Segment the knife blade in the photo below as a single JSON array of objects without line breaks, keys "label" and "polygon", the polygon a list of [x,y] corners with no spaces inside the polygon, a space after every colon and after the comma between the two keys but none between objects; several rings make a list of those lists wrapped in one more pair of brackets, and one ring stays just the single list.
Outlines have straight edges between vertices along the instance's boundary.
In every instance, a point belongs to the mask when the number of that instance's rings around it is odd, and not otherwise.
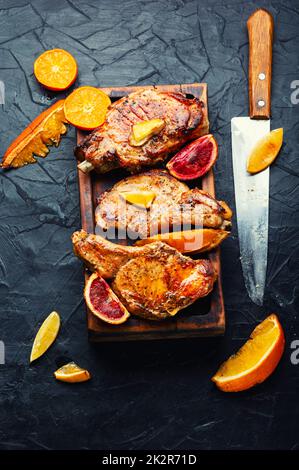
[{"label": "knife blade", "polygon": [[255,175],[249,174],[246,170],[247,159],[252,149],[261,138],[270,131],[271,88],[272,66],[273,18],[267,10],[259,9],[250,16],[247,23],[249,42],[249,117],[234,117],[231,121],[232,153],[237,222],[240,251],[240,257],[245,285],[249,296],[254,303],[262,306],[266,279],[268,243],[269,197],[269,168]]}]

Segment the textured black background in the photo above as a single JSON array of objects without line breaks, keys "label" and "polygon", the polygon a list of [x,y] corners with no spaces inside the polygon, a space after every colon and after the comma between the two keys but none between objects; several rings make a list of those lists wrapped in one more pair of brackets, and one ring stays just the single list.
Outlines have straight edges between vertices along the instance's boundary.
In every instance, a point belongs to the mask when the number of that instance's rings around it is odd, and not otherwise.
[{"label": "textured black background", "polygon": [[[75,56],[79,65],[79,77],[75,85],[103,86],[204,81],[208,82],[211,129],[219,141],[220,155],[216,167],[217,194],[234,206],[230,142],[230,120],[234,115],[247,115],[247,72],[248,47],[246,20],[258,5],[268,7],[275,19],[274,71],[272,111],[272,128],[283,126],[285,130],[285,143],[278,159],[271,169],[270,227],[268,281],[264,306],[258,309],[248,298],[242,281],[236,229],[222,248],[223,281],[227,318],[227,330],[224,338],[126,344],[108,344],[96,346],[88,344],[82,295],[83,282],[82,265],[72,254],[70,236],[80,225],[76,166],[72,151],[75,139],[74,130],[70,130],[58,149],[54,149],[46,159],[22,169],[0,173],[0,338],[6,345],[6,364],[0,366],[0,449],[150,449],[222,449],[299,448],[299,367],[290,363],[290,342],[298,337],[298,273],[299,255],[298,232],[298,156],[299,106],[292,105],[290,83],[299,77],[299,1],[252,2],[233,0],[174,1],[48,0],[0,0],[0,78],[6,85],[6,104],[0,107],[0,154],[28,123],[57,97],[37,85],[32,72],[33,61],[45,48],[64,47]],[[278,313],[285,328],[287,340],[285,355],[277,370],[267,382],[246,393],[231,395],[221,394],[209,380],[219,363],[242,344],[258,321],[273,311]],[[28,361],[33,337],[40,322],[54,308],[60,312],[63,324],[58,340],[42,360],[30,367]],[[65,355],[91,370],[93,377],[92,382],[71,386],[54,381],[52,374]]]}]

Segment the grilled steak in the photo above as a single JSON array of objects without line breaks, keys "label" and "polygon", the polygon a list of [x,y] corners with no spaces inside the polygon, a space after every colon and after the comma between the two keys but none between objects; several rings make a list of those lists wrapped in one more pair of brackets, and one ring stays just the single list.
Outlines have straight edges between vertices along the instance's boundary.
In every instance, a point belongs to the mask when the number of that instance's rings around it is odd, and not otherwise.
[{"label": "grilled steak", "polygon": [[217,276],[208,260],[194,260],[181,254],[175,249],[161,242],[155,242],[142,247],[136,247],[117,245],[95,235],[90,235],[83,231],[74,233],[72,238],[75,254],[84,261],[91,270],[96,272],[104,278],[109,279],[114,278],[112,285],[113,289],[130,313],[152,320],[160,320],[173,316],[180,310],[188,306],[199,298],[207,295],[212,289]]},{"label": "grilled steak", "polygon": [[[147,166],[154,166],[158,163],[163,161],[172,153],[176,151],[188,141],[207,133],[208,127],[207,112],[202,102],[196,98],[189,99],[182,93],[159,91],[151,88],[137,91],[119,100],[112,104],[107,114],[105,123],[89,135],[85,139],[75,150],[75,154],[79,160],[86,160],[100,173],[105,173],[115,168],[121,167],[135,173]],[[141,146],[134,146],[129,143],[133,125],[139,122],[157,119],[165,120],[165,125],[163,129]]]},{"label": "grilled steak", "polygon": [[[112,235],[114,230],[124,229],[131,238],[150,236],[162,231],[167,232],[173,227],[180,227],[184,225],[201,226],[213,228],[220,228],[230,225],[231,212],[222,201],[217,201],[204,191],[197,189],[189,189],[187,185],[172,177],[167,171],[154,169],[135,176],[135,175],[123,179],[109,190],[102,194],[95,214],[98,227],[103,231],[111,230]],[[153,191],[155,197],[149,210],[127,202],[121,195],[127,192],[140,191]]]}]

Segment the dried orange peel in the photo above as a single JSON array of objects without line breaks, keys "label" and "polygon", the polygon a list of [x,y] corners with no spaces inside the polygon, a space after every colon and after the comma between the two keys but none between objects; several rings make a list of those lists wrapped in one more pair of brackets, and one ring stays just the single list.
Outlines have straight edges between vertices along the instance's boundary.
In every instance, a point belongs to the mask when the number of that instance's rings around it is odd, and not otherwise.
[{"label": "dried orange peel", "polygon": [[91,376],[88,370],[84,369],[83,369],[73,362],[71,362],[63,366],[56,371],[54,373],[55,378],[60,381],[71,383],[77,383],[84,382],[90,380]]},{"label": "dried orange peel", "polygon": [[221,366],[212,379],[220,390],[227,392],[236,392],[246,390],[265,380],[274,371],[282,356],[285,345],[285,336],[281,325],[276,315],[272,314],[261,323],[254,329],[249,339],[236,354],[232,356],[225,362]]},{"label": "dried orange peel", "polygon": [[230,232],[219,229],[196,229],[192,230],[188,230],[158,234],[148,238],[139,240],[134,245],[140,246],[157,241],[161,241],[183,253],[195,254],[211,250],[215,248],[228,236]]},{"label": "dried orange peel", "polygon": [[97,88],[89,86],[86,86],[75,89],[66,99],[64,105],[64,111],[67,121],[76,127],[83,130],[91,130],[96,128],[103,124],[105,120],[107,111],[111,103],[109,96],[107,95],[101,90]]},{"label": "dried orange peel", "polygon": [[64,100],[60,100],[39,115],[11,144],[4,154],[1,166],[4,168],[15,167],[15,168],[23,166],[30,163],[36,163],[36,158],[33,156],[46,157],[49,151],[48,146],[54,145],[58,146],[62,135],[67,132],[66,121],[64,115]]},{"label": "dried orange peel", "polygon": [[247,165],[247,171],[252,174],[257,173],[265,169],[270,166],[277,156],[281,148],[283,141],[283,128],[279,128],[270,132],[256,143],[248,158]]},{"label": "dried orange peel", "polygon": [[34,73],[38,82],[46,88],[55,91],[61,91],[66,89],[72,85],[76,79],[78,72],[77,62],[70,53],[62,49],[51,49],[53,50],[48,50],[41,54],[34,62]]}]

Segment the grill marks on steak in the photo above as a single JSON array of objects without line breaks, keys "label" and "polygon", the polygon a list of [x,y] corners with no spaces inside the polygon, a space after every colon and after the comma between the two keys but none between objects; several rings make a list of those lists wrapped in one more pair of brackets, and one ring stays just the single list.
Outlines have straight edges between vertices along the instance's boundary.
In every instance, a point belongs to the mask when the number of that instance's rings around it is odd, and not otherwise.
[{"label": "grill marks on steak", "polygon": [[[102,126],[94,131],[76,148],[75,153],[80,160],[86,160],[91,163],[98,172],[104,173],[118,167],[123,167],[132,172],[138,172],[143,166],[153,166],[164,160],[172,153],[178,150],[188,141],[196,138],[207,132],[208,125],[206,112],[203,108],[203,103],[196,98],[189,99],[181,93],[163,92],[152,89],[144,89],[133,93],[113,103],[107,113],[106,120]],[[134,147],[129,144],[129,138],[134,124],[144,120],[149,120],[159,118],[165,120],[166,125],[162,131],[140,147]]]}]

